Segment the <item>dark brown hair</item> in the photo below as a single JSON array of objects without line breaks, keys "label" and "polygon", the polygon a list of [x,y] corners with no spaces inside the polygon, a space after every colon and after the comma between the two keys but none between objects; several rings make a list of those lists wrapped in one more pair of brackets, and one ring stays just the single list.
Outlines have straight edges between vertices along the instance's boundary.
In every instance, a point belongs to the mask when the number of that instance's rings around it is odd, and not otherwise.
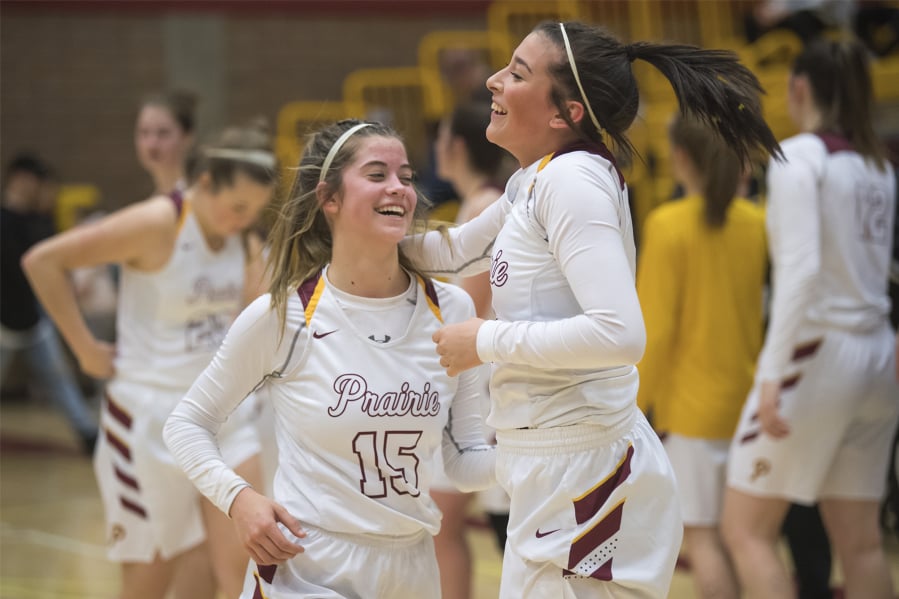
[{"label": "dark brown hair", "polygon": [[183,90],[176,90],[167,92],[158,92],[146,96],[140,104],[140,109],[149,106],[158,106],[167,110],[171,115],[185,134],[190,134],[194,132],[196,124],[196,107],[198,102],[196,94]]},{"label": "dark brown hair", "polygon": [[721,228],[725,223],[728,209],[736,194],[743,168],[743,163],[732,149],[728,147],[716,132],[707,125],[693,118],[677,114],[669,129],[669,133],[672,145],[682,149],[686,153],[696,172],[701,178],[705,221],[711,228]]},{"label": "dark brown hair", "polygon": [[864,46],[856,40],[835,41],[820,39],[807,45],[795,60],[792,69],[793,75],[805,75],[810,83],[815,104],[822,113],[821,132],[827,131],[844,135],[853,145],[855,150],[864,157],[874,160],[880,170],[886,166],[886,150],[875,133],[872,121],[873,103],[873,89],[868,63],[868,55]]},{"label": "dark brown hair", "polygon": [[583,102],[568,59],[559,22],[544,22],[534,29],[558,47],[561,58],[549,68],[555,82],[551,98],[571,127],[584,139],[602,143],[603,132],[609,136],[618,153],[628,161],[635,150],[625,134],[637,115],[639,104],[639,90],[631,65],[633,60],[639,59],[650,63],[666,77],[673,87],[682,112],[711,125],[741,159],[746,159],[760,149],[778,157],[782,153],[775,137],[761,115],[760,96],[762,89],[756,77],[740,63],[735,53],[722,50],[708,50],[689,45],[642,42],[623,44],[605,29],[578,22],[564,23],[585,95],[603,131],[598,131],[590,118],[583,118],[578,125],[572,122],[565,107],[567,101]]}]

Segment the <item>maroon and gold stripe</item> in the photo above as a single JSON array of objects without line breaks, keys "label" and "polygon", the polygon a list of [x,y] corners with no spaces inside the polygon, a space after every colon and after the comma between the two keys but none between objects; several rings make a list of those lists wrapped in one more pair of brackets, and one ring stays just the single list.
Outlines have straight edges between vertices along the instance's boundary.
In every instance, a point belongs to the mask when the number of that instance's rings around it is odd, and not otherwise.
[{"label": "maroon and gold stripe", "polygon": [[629,444],[625,454],[618,463],[614,471],[588,491],[574,500],[576,520],[578,524],[583,524],[597,514],[616,488],[623,484],[631,472],[631,461],[634,454],[633,444]]}]

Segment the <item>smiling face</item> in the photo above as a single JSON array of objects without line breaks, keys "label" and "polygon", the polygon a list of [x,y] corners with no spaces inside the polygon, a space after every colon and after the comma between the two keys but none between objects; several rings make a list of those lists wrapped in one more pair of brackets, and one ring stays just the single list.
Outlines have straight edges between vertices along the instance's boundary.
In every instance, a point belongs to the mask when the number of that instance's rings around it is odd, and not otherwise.
[{"label": "smiling face", "polygon": [[366,246],[371,243],[381,243],[394,246],[405,236],[412,223],[417,201],[417,197],[413,183],[413,171],[409,163],[403,143],[398,138],[373,135],[360,138],[354,158],[342,171],[342,183],[339,190],[322,200],[322,209],[330,225],[335,245],[348,243]]},{"label": "smiling face", "polygon": [[185,133],[168,108],[158,105],[148,104],[141,109],[135,127],[135,148],[140,165],[153,176],[182,170],[186,152],[190,145],[192,138],[190,134]]},{"label": "smiling face", "polygon": [[493,111],[486,135],[490,141],[506,149],[524,166],[531,164],[559,146],[561,127],[567,128],[551,99],[552,81],[548,67],[561,59],[560,52],[552,42],[540,33],[531,33],[517,47],[509,64],[488,79],[487,86],[493,94]]}]

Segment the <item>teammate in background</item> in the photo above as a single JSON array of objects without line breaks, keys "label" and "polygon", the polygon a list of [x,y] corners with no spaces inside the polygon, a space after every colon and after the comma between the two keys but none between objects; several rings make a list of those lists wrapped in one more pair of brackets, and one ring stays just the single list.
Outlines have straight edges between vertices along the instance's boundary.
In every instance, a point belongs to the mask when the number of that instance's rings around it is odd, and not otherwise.
[{"label": "teammate in background", "polygon": [[637,273],[637,289],[647,330],[646,352],[638,365],[640,376],[638,406],[651,415],[675,472],[685,528],[684,541],[698,598],[739,598],[735,574],[718,531],[725,481],[727,453],[752,377],[763,336],[763,298],[767,267],[764,209],[736,194],[745,170],[742,161],[709,126],[679,114],[669,129],[674,176],[687,196],[654,209],[646,220]]},{"label": "teammate in background", "polygon": [[882,543],[878,518],[892,438],[899,418],[899,385],[893,372],[894,336],[888,318],[890,303],[886,292],[892,246],[896,180],[872,125],[872,88],[865,49],[857,42],[818,41],[808,45],[794,63],[789,83],[788,108],[801,133],[783,143],[786,162],[769,165],[767,225],[774,272],[771,317],[753,388],[744,407],[728,463],[728,482],[722,519],[724,536],[747,597],[773,599],[793,597],[793,586],[775,549],[782,522],[791,501],[806,504],[817,502],[843,572],[847,598],[892,599],[892,582]]},{"label": "teammate in background", "polygon": [[7,377],[16,353],[24,356],[31,381],[64,413],[86,454],[92,455],[97,439],[97,426],[96,417],[82,394],[53,325],[43,312],[28,282],[20,264],[21,259],[32,246],[53,233],[52,220],[38,208],[44,186],[51,184],[52,176],[49,166],[36,156],[22,153],[13,158],[4,171],[2,197],[0,201],[0,242],[3,246],[0,255],[0,291],[2,295],[0,306],[0,382]]},{"label": "teammate in background", "polygon": [[493,362],[489,424],[497,430],[497,477],[512,499],[500,594],[502,598],[615,597],[666,597],[681,542],[682,525],[672,469],[659,440],[636,405],[638,377],[635,365],[644,352],[645,330],[635,288],[635,252],[626,185],[604,140],[613,142],[625,156],[632,148],[625,134],[637,114],[639,94],[631,63],[638,58],[655,66],[672,82],[683,110],[711,123],[742,159],[757,149],[777,151],[776,141],[760,115],[757,80],[732,53],[648,42],[622,44],[604,30],[579,23],[543,23],[517,47],[509,65],[487,79],[494,106],[486,137],[509,151],[522,167],[508,181],[504,196],[466,224],[449,230],[447,239],[438,231],[425,235],[422,261],[434,274],[471,274],[489,269],[496,320],[475,319],[442,328],[434,337],[442,363],[453,376],[485,362]]},{"label": "teammate in background", "polygon": [[186,186],[186,162],[188,154],[194,142],[196,119],[196,97],[188,92],[177,91],[165,93],[157,93],[149,95],[142,101],[135,126],[134,139],[136,154],[141,165],[152,177],[156,194],[167,194],[177,189],[183,191]]},{"label": "teammate in background", "polygon": [[[380,124],[346,120],[323,129],[307,142],[294,185],[274,228],[270,258],[271,293],[257,299],[238,318],[217,355],[172,414],[165,428],[165,439],[179,463],[202,492],[232,519],[237,532],[255,561],[248,571],[242,597],[440,597],[440,579],[431,536],[438,532],[441,513],[429,496],[432,456],[441,442],[446,471],[460,488],[473,491],[494,482],[495,454],[483,441],[480,389],[474,372],[458,378],[446,375],[433,351],[431,337],[444,322],[458,322],[474,315],[471,299],[459,288],[425,279],[412,270],[397,246],[412,224],[418,200],[404,144],[393,130]],[[249,392],[262,387],[274,406],[279,457],[272,500],[266,497],[226,464],[215,443],[216,431]]]},{"label": "teammate in background", "polygon": [[[226,129],[217,143],[201,151],[187,191],[156,196],[118,211],[98,221],[61,234],[38,245],[25,256],[24,266],[33,287],[87,374],[109,379],[101,420],[103,433],[93,462],[104,503],[110,559],[122,563],[123,597],[158,598],[165,596],[179,562],[192,561],[206,537],[217,582],[227,596],[239,594],[247,558],[226,518],[199,496],[163,444],[162,429],[166,417],[213,356],[229,326],[248,298],[257,298],[263,281],[260,240],[242,235],[269,202],[275,188],[276,166],[267,132],[257,127]],[[67,274],[75,268],[118,262],[122,268],[115,347],[94,338],[78,308]],[[261,481],[258,437],[252,422],[252,406],[234,417],[219,437],[228,462],[255,483]],[[179,592],[192,597],[213,596],[202,575],[194,576],[195,590],[179,575]]]},{"label": "teammate in background", "polygon": [[[437,175],[452,185],[459,195],[460,204],[456,219],[457,225],[466,222],[477,215],[502,195],[503,169],[510,156],[501,148],[488,141],[484,135],[484,131],[490,120],[491,111],[488,102],[467,102],[460,105],[440,123],[435,148]],[[431,495],[443,514],[441,529],[435,539],[435,548],[440,569],[442,599],[466,599],[471,596],[471,555],[466,536],[468,514],[471,494],[459,492],[442,472],[442,458],[438,455],[434,465],[436,474],[431,490]],[[479,498],[486,510],[502,552],[505,542],[505,531],[508,521],[508,498],[502,489],[495,485],[481,493]],[[452,281],[464,289],[474,301],[477,317],[492,318],[491,295],[488,273]],[[489,409],[487,383],[490,368],[484,365],[480,368],[484,391],[482,412],[485,418]],[[494,438],[494,431],[485,429],[485,437]]]}]

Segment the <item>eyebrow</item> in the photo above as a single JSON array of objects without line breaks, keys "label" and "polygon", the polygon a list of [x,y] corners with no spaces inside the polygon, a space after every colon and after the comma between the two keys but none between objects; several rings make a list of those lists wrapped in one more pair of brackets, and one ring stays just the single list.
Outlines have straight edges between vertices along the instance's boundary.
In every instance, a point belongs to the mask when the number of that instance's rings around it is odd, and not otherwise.
[{"label": "eyebrow", "polygon": [[[384,161],[373,160],[362,165],[362,168],[371,167],[379,167],[386,168],[388,167],[387,163],[383,162]],[[399,166],[400,169],[406,169],[413,170],[411,164],[405,163]]]},{"label": "eyebrow", "polygon": [[524,60],[517,56],[513,56],[513,62],[522,66],[530,73],[533,74],[532,70],[529,66]]}]

